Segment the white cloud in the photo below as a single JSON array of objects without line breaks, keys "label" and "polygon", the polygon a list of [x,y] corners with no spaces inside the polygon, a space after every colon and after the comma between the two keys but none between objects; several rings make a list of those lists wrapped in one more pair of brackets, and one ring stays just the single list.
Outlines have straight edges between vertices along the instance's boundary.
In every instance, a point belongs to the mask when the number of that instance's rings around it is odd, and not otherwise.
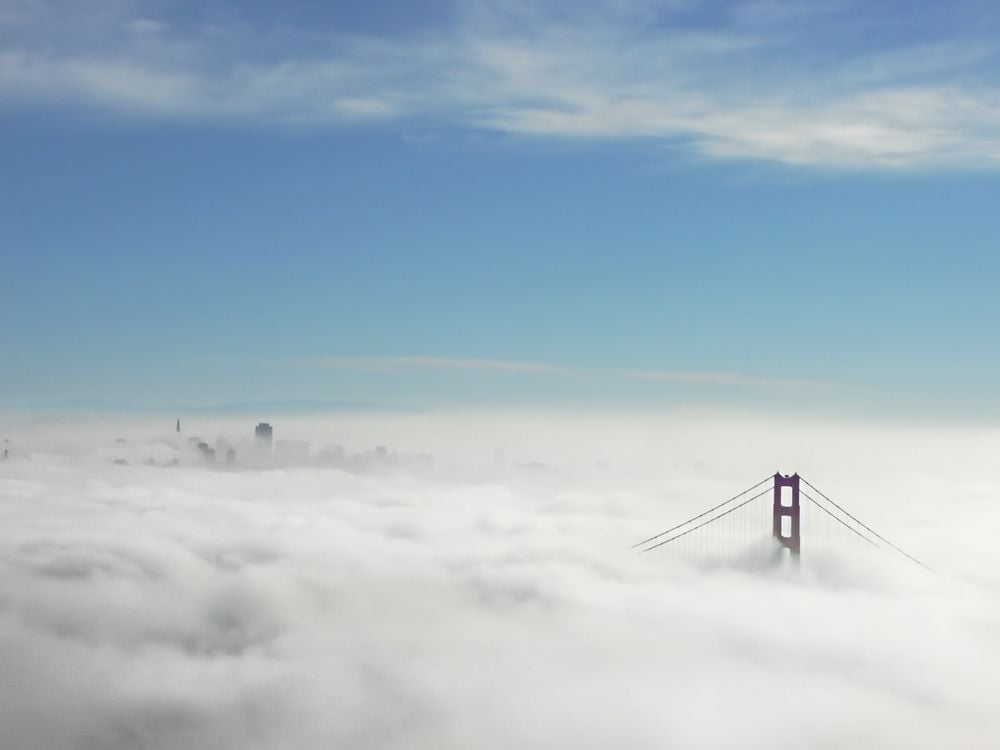
[{"label": "white cloud", "polygon": [[[545,137],[662,139],[684,144],[708,157],[750,159],[826,167],[889,169],[938,166],[991,168],[1000,163],[1000,92],[992,81],[998,48],[985,31],[945,32],[930,27],[914,41],[876,47],[874,40],[889,37],[880,26],[865,27],[857,8],[849,4],[768,2],[737,5],[735,11],[693,24],[687,16],[698,3],[591,3],[573,6],[459,2],[452,22],[430,32],[381,37],[294,27],[261,28],[231,8],[228,17],[180,26],[156,15],[156,8],[143,3],[103,4],[96,13],[74,12],[66,23],[44,3],[9,14],[6,51],[0,62],[0,89],[12,100],[88,103],[115,111],[159,117],[235,119],[318,126],[421,116],[429,122]],[[870,40],[854,49],[843,41],[855,25],[853,36]],[[841,29],[839,42],[823,38],[823,29]]]},{"label": "white cloud", "polygon": [[[138,450],[153,425],[41,426],[14,434],[15,454],[0,467],[0,745],[35,749],[157,747],[354,748],[649,747],[760,747],[987,747],[1000,729],[993,703],[1000,681],[993,666],[999,655],[995,528],[996,434],[801,423],[705,416],[482,414],[354,417],[326,422],[276,423],[284,435],[330,434],[358,447],[373,433],[394,445],[432,447],[439,452],[439,469],[422,475],[356,475],[311,469],[240,471],[113,465],[100,434],[125,434]],[[853,547],[805,550],[801,574],[690,564],[668,554],[634,556],[627,545],[774,469],[800,469],[890,537],[944,568],[937,577]],[[469,457],[499,443],[511,462],[542,458],[550,472],[486,469]],[[611,459],[600,472],[585,468],[596,458]]]}]

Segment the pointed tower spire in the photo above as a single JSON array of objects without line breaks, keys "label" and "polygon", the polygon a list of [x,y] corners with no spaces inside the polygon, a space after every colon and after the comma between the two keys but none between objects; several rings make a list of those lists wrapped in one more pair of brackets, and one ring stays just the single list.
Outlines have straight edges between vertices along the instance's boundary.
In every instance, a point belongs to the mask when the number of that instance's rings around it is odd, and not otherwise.
[{"label": "pointed tower spire", "polygon": [[181,432],[181,425],[179,417],[177,420],[176,427],[176,432],[179,433]]}]

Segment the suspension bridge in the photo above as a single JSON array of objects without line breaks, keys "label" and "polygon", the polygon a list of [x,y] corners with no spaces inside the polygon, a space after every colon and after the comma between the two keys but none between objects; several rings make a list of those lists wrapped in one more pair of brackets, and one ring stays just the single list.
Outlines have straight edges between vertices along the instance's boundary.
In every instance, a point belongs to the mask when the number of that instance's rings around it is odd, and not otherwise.
[{"label": "suspension bridge", "polygon": [[803,539],[820,546],[845,540],[869,545],[886,553],[904,559],[929,570],[922,562],[890,541],[798,474],[786,475],[775,473],[728,499],[686,520],[633,545],[634,550],[644,553],[662,549],[679,552],[685,556],[708,560],[727,560],[767,549],[797,561],[802,551]]}]

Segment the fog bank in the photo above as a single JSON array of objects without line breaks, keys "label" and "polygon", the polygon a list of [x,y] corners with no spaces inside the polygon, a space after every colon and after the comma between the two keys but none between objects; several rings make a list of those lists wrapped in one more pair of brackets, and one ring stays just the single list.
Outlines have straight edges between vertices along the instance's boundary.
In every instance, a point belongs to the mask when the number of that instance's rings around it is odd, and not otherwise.
[{"label": "fog bank", "polygon": [[[301,465],[250,461],[253,425],[228,419],[175,426],[146,420],[52,421],[4,425],[9,455],[0,465],[0,746],[16,748],[401,748],[612,747],[664,748],[990,747],[1000,728],[993,705],[1000,688],[1000,554],[991,535],[1000,525],[1000,432],[983,429],[907,428],[716,415],[556,414],[524,412],[349,416],[320,420],[274,420],[275,438],[309,441],[310,460]],[[801,570],[768,568],[749,559],[717,566],[667,553],[633,554],[628,546],[720,501],[776,470],[800,472],[879,531],[929,564],[935,573],[855,544],[803,550]],[[385,445],[387,461],[325,466],[311,460],[329,442],[356,456]],[[213,446],[220,437],[241,449],[236,465],[204,461],[186,440],[195,434]],[[434,458],[419,465],[388,459],[419,454]]]}]

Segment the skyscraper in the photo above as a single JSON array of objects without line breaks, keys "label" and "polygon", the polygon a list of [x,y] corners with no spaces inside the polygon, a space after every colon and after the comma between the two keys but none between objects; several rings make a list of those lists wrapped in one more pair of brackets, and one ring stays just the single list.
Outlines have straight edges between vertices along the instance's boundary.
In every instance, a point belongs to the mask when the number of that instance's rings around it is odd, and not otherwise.
[{"label": "skyscraper", "polygon": [[272,446],[273,434],[272,426],[268,423],[262,422],[257,424],[255,431],[255,435],[258,445],[269,448]]}]

